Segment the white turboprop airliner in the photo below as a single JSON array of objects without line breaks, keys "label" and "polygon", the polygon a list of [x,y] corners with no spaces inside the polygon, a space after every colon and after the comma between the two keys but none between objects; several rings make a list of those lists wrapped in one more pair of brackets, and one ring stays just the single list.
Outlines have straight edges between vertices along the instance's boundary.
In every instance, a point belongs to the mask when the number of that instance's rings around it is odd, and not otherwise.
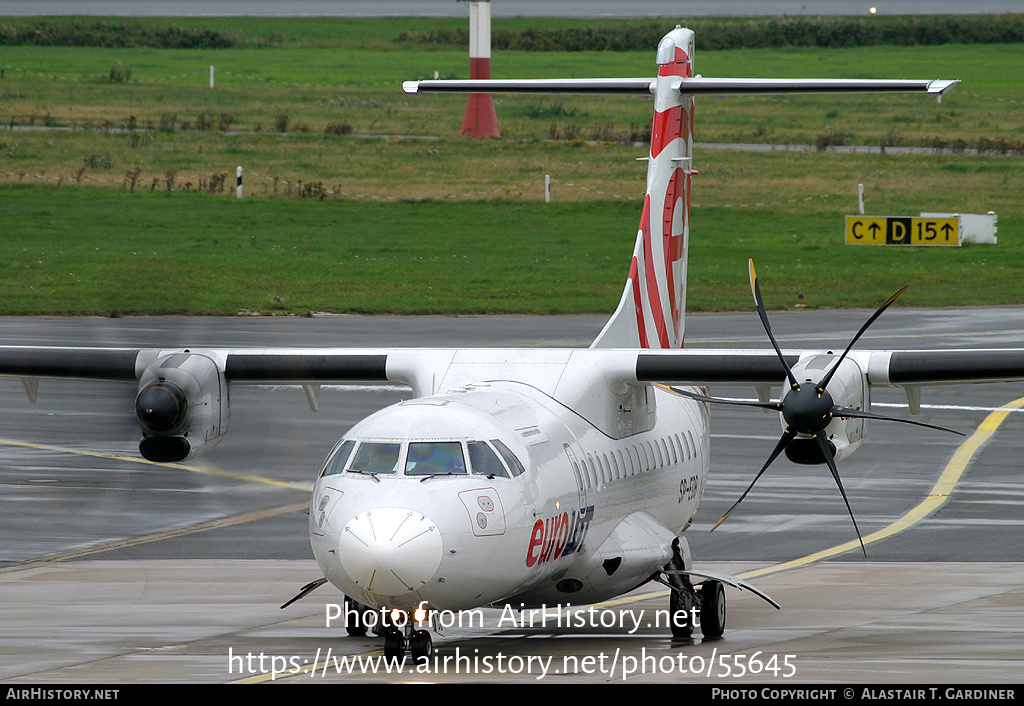
[{"label": "white turboprop airliner", "polygon": [[706,385],[749,385],[761,391],[782,383],[785,392],[778,402],[749,403],[780,411],[784,432],[755,480],[782,451],[795,462],[826,464],[845,497],[836,465],[864,441],[866,419],[888,419],[869,412],[870,386],[906,386],[912,409],[920,385],[1024,379],[1024,350],[851,351],[853,344],[896,295],[878,309],[842,355],[817,351],[781,352],[771,332],[751,263],[753,297],[773,348],[762,350],[683,350],[694,103],[695,94],[914,91],[942,94],[957,81],[707,79],[692,75],[693,32],[678,27],[663,38],[657,50],[658,73],[654,79],[427,81],[406,83],[405,91],[638,93],[655,97],[647,191],[629,273],[618,308],[588,349],[93,349],[0,347],[0,374],[21,377],[32,401],[41,377],[118,380],[136,384],[141,456],[154,461],[177,462],[207,453],[227,431],[229,386],[251,384],[302,384],[315,410],[319,385],[352,382],[405,383],[414,390],[411,399],[381,410],[354,426],[335,446],[314,485],[309,520],[310,544],[325,577],[306,586],[296,599],[328,581],[341,590],[357,619],[349,621],[350,633],[365,633],[367,611],[402,611],[408,617],[383,630],[386,655],[430,656],[432,639],[418,611],[459,611],[487,605],[530,606],[580,605],[609,599],[653,580],[669,585],[673,635],[690,636],[696,614],[704,636],[721,636],[725,622],[724,583],[761,593],[738,579],[695,570],[683,533],[695,518],[709,470],[709,404],[726,401],[707,396]]}]

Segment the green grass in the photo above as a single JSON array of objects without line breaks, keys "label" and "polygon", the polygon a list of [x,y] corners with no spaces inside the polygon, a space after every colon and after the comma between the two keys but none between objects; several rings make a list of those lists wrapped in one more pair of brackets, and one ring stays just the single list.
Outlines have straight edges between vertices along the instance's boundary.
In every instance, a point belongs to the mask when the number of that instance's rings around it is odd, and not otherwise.
[{"label": "green grass", "polygon": [[[363,134],[455,135],[459,129],[466,99],[458,96],[405,96],[399,87],[403,80],[433,76],[466,77],[469,65],[464,51],[419,48],[358,50],[329,48],[194,50],[4,47],[3,64],[8,67],[0,84],[0,122],[19,125],[120,126],[133,115],[139,127],[159,126],[163,117],[173,115],[172,128],[201,114],[232,115],[232,130],[273,130],[277,115],[289,115],[292,131],[301,126],[318,133],[332,120],[344,120]],[[706,76],[953,77],[964,82],[940,104],[921,96],[841,96],[705,99],[699,102],[698,140],[716,142],[752,141],[782,144],[813,144],[816,135],[829,128],[847,131],[851,143],[880,144],[892,132],[912,146],[927,138],[1024,140],[1020,108],[1024,90],[1017,76],[1024,57],[1024,45],[948,45],[940,47],[879,47],[825,50],[801,49],[700,52],[698,44],[697,70]],[[626,135],[650,121],[650,101],[621,97],[613,98],[510,96],[498,99],[498,113],[504,135],[511,138],[546,138],[571,128],[587,139],[596,132]],[[652,52],[503,53],[492,60],[495,77],[646,76],[654,72]],[[106,79],[115,60],[132,69],[132,82],[111,84]],[[208,88],[210,65],[217,67],[217,88]]]},{"label": "green grass", "polygon": [[[552,226],[573,216],[571,204],[540,211],[532,204],[486,203],[375,203],[344,201],[307,202],[266,199],[237,200],[182,193],[130,194],[104,190],[10,187],[3,189],[6,217],[20,226],[5,235],[5,254],[0,270],[0,311],[21,314],[232,314],[242,311],[301,313],[321,310],[356,313],[491,313],[531,310],[542,313],[600,310],[616,297],[606,289],[627,262],[630,245],[616,230],[634,215],[629,203],[606,204],[576,221],[595,238],[582,247]],[[616,241],[617,258],[602,252]]]},{"label": "green grass", "polygon": [[[209,51],[187,50],[3,47],[0,118],[5,124],[76,127],[69,131],[0,131],[0,197],[5,258],[0,258],[0,314],[270,313],[540,313],[609,312],[624,284],[644,189],[643,149],[624,142],[651,119],[649,99],[513,96],[497,100],[503,140],[458,140],[464,96],[405,96],[398,87],[403,78],[468,74],[466,51],[396,45],[397,31],[433,27],[436,21],[224,19],[203,20],[210,28],[279,36],[278,45]],[[756,258],[769,306],[789,307],[801,291],[811,306],[874,306],[902,284],[912,284],[899,305],[957,305],[1024,302],[1021,276],[1024,235],[1021,157],[985,154],[875,155],[776,152],[764,154],[697,149],[688,305],[691,310],[750,310],[746,258]],[[710,98],[697,102],[697,141],[811,144],[825,129],[844,131],[849,143],[1004,140],[1017,145],[1024,139],[1021,45],[701,51],[698,37],[697,70],[707,76],[959,77],[965,82],[939,104],[923,96]],[[855,213],[856,184],[866,184],[869,215],[913,215],[921,211],[997,212],[1000,245],[949,249],[849,247],[843,244],[843,215]],[[494,57],[495,76],[643,76],[654,71],[651,52],[503,53]],[[361,136],[408,135],[441,139],[377,139],[323,134],[331,121],[345,121]],[[245,166],[247,200],[231,199],[234,168]],[[107,76],[114,60],[132,68],[131,83],[109,83]],[[181,129],[200,117],[226,122],[231,131]],[[552,205],[543,204],[541,182],[547,173],[555,179]],[[207,88],[210,64],[218,66],[217,88]],[[288,116],[288,134],[275,131],[278,115]],[[217,176],[224,175],[224,186],[206,194]],[[129,194],[126,175],[138,174]]]},{"label": "green grass", "polygon": [[[625,281],[638,215],[638,203],[614,199],[546,205],[536,200],[378,202],[344,200],[236,199],[190,193],[136,193],[63,187],[9,186],[2,189],[6,221],[18,225],[5,231],[5,256],[0,267],[0,314],[21,314],[305,314],[312,311],[412,314],[511,313],[600,313],[612,311]],[[804,212],[787,206],[747,209],[697,208],[692,219],[689,306],[690,311],[746,310],[750,308],[746,258],[756,259],[769,307],[789,307],[803,291],[811,307],[874,306],[902,284],[912,284],[900,305],[936,306],[1022,303],[1020,282],[1024,273],[1024,223],[1020,217],[1000,221],[1001,245],[952,248],[872,248],[844,246],[842,209],[833,204]]]}]

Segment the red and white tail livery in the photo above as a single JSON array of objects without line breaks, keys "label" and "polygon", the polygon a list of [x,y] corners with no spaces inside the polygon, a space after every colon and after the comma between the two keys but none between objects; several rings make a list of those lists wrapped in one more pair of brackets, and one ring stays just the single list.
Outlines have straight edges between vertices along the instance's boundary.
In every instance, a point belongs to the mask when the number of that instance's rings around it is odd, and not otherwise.
[{"label": "red and white tail livery", "polygon": [[697,173],[692,169],[692,144],[694,120],[694,96],[676,90],[679,79],[693,77],[694,34],[690,29],[676,28],[662,39],[657,50],[658,75],[654,82],[654,111],[647,174],[647,188],[627,284],[616,311],[594,343],[594,347],[679,349],[683,345],[690,198],[692,176]]},{"label": "red and white tail livery", "polygon": [[591,347],[598,348],[674,349],[683,346],[691,181],[698,172],[693,168],[694,100],[695,95],[746,95],[769,94],[910,92],[944,93],[959,82],[955,80],[821,79],[790,79],[704,78],[693,73],[694,31],[677,26],[660,41],[656,56],[658,71],[656,78],[438,80],[404,82],[403,87],[407,93],[436,92],[542,93],[586,93],[654,95],[654,106],[645,198],[627,282],[617,309]]}]

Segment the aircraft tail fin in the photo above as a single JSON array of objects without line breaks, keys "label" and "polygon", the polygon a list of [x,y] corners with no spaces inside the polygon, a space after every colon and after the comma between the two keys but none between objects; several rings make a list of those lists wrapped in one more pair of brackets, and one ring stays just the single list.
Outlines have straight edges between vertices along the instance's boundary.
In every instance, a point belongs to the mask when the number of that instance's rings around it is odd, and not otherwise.
[{"label": "aircraft tail fin", "polygon": [[910,92],[944,93],[957,84],[957,80],[793,79],[705,78],[693,73],[694,31],[677,26],[660,41],[657,51],[658,74],[656,78],[514,79],[410,81],[403,83],[405,92],[516,93],[586,93],[654,95],[654,109],[650,151],[647,158],[647,188],[627,281],[615,312],[591,347],[671,349],[683,346],[691,181],[696,172],[692,167],[692,147],[695,95],[737,95],[823,93]]},{"label": "aircraft tail fin", "polygon": [[653,81],[654,107],[650,150],[647,159],[647,188],[627,283],[615,312],[591,347],[636,347],[661,349],[680,348],[683,343],[691,180],[697,172],[692,169],[692,143],[694,119],[694,95],[678,91],[679,80],[693,77],[693,31],[677,27],[661,40],[657,51],[658,77]]}]

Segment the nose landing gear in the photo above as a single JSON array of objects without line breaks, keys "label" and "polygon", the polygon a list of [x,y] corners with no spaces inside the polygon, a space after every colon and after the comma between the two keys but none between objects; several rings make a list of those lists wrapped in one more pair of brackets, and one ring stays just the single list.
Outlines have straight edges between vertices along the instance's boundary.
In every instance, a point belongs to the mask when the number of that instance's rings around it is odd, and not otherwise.
[{"label": "nose landing gear", "polygon": [[407,650],[415,664],[427,663],[433,652],[431,635],[428,630],[418,626],[429,622],[429,615],[425,609],[421,608],[415,611],[412,619],[406,614],[399,611],[393,611],[391,615],[392,623],[386,630],[384,634],[384,656],[390,660],[400,660],[404,658]]},{"label": "nose landing gear", "polygon": [[388,629],[384,637],[384,656],[390,660],[399,660],[403,659],[408,649],[414,663],[419,664],[427,662],[432,654],[432,639],[429,631],[422,629],[414,629],[410,624],[405,629],[394,627]]},{"label": "nose landing gear", "polygon": [[402,610],[372,609],[346,596],[344,600],[347,633],[351,636],[364,636],[369,632],[384,636],[384,655],[389,660],[403,660],[408,650],[415,664],[426,663],[433,653],[431,633],[422,626],[429,625],[432,617],[431,611],[422,605],[410,614]]}]

